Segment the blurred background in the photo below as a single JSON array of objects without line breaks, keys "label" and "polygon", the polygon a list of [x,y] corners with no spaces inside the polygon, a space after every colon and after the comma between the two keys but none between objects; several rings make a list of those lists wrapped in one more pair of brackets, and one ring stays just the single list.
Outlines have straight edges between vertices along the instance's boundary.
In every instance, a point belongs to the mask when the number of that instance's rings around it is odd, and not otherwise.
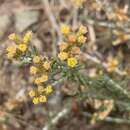
[{"label": "blurred background", "polygon": [[[66,99],[63,95],[59,90],[61,83],[57,87],[57,91],[50,98],[46,106],[34,106],[28,96],[26,91],[31,87],[31,83],[29,77],[28,71],[28,67],[20,68],[15,65],[10,63],[7,59],[5,53],[5,48],[12,42],[8,40],[8,35],[15,32],[21,36],[28,30],[33,30],[33,37],[31,40],[31,44],[35,45],[39,49],[40,53],[49,56],[56,56],[58,43],[60,42],[62,38],[60,30],[60,24],[65,23],[70,25],[74,28],[77,28],[81,23],[88,27],[88,43],[84,50],[86,52],[92,56],[97,57],[101,62],[105,62],[106,57],[117,57],[121,64],[120,69],[129,70],[130,64],[130,22],[130,0],[0,0],[0,130],[69,130],[130,130],[130,125],[126,124],[119,124],[104,122],[97,123],[92,125],[88,122],[87,118],[81,114],[77,107],[77,102],[72,98],[72,108],[71,112],[64,110],[64,104],[66,104]],[[96,72],[96,67],[92,64],[88,68],[88,75],[93,76]],[[70,84],[67,91],[65,95],[73,95],[73,91]],[[83,101],[81,107],[85,110],[86,108],[85,101]],[[49,125],[50,121],[52,125],[51,128]],[[84,61],[86,57],[82,57]],[[56,114],[58,118],[54,118]],[[63,118],[59,118],[62,114]],[[57,113],[61,113],[58,116]]]}]

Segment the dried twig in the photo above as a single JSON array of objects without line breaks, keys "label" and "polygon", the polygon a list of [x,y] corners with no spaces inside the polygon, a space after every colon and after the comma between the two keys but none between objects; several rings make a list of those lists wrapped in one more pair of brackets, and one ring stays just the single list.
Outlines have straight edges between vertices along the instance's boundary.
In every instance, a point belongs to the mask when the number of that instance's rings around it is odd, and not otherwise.
[{"label": "dried twig", "polygon": [[[118,123],[116,124],[125,123],[130,124],[130,120],[123,119],[119,118],[109,117],[109,116],[105,118],[104,120],[105,122]],[[91,116],[93,115],[87,112],[83,112],[83,114],[82,112],[83,116],[89,117],[93,117]]]},{"label": "dried twig", "polygon": [[42,1],[44,5],[44,7],[49,18],[55,31],[57,32],[59,40],[57,41],[61,41],[61,33],[58,25],[56,21],[55,17],[52,12],[50,7],[49,4],[48,0],[42,0]]},{"label": "dried twig", "polygon": [[57,114],[51,121],[44,126],[42,130],[49,130],[50,126],[55,125],[57,124],[60,118],[61,118],[70,112],[70,109],[66,108],[65,108]]},{"label": "dried twig", "polygon": [[[108,66],[107,63],[106,63],[102,61],[96,57],[89,55],[91,54],[86,53],[82,53],[82,54],[85,58],[90,60],[97,64],[103,65],[101,66],[106,69],[107,69]],[[115,72],[121,76],[124,76],[125,74],[126,73],[122,71],[117,68],[116,67]]]},{"label": "dried twig", "polygon": [[79,16],[80,18],[78,19],[82,19],[80,20],[85,21],[89,24],[99,26],[108,28],[113,29],[117,29],[122,30],[127,33],[130,33],[130,32],[129,28],[124,26],[123,24],[122,27],[119,23],[119,26],[117,23],[106,21],[100,21],[93,19],[88,16]]}]

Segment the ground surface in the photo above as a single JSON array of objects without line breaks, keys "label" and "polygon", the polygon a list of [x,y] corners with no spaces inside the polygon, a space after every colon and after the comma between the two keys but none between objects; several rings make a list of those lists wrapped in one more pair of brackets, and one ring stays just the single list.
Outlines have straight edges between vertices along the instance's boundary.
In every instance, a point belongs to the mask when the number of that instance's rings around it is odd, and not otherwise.
[{"label": "ground surface", "polygon": [[[33,106],[30,100],[26,95],[26,90],[32,85],[29,78],[28,73],[28,67],[24,68],[19,68],[9,62],[6,58],[5,49],[8,44],[11,44],[7,37],[10,33],[14,32],[23,35],[27,30],[31,30],[35,33],[30,43],[33,44],[38,48],[41,53],[49,56],[56,55],[56,49],[59,38],[58,30],[57,26],[51,17],[52,13],[48,12],[48,8],[42,0],[0,0],[0,118],[4,119],[3,114],[5,113],[8,115],[9,119],[4,120],[4,123],[0,123],[0,130],[42,130],[47,122],[51,118],[52,112],[56,113],[61,109],[63,104],[64,104],[63,97],[58,95],[59,93],[54,94],[50,100],[49,104],[46,109],[42,106]],[[125,124],[117,125],[110,123],[100,123],[93,125],[88,125],[86,118],[77,113],[72,111],[70,115],[65,116],[64,118],[59,120],[59,123],[52,129],[57,130],[117,130],[129,130],[130,126]],[[104,43],[111,43],[112,41],[109,36],[105,38],[104,34],[97,34],[96,38],[91,35],[92,42],[96,41],[99,46],[93,46],[93,43],[89,47],[87,51],[91,52],[97,48],[97,51],[100,51],[102,55],[98,54],[97,55],[104,60],[106,55],[113,53],[114,54],[119,53],[120,49],[124,52],[125,47],[120,46],[114,47],[110,44],[106,44],[104,48]],[[50,2],[50,6],[55,18],[57,23],[63,22],[68,20],[68,22],[72,23],[72,18],[74,14],[74,9],[71,10],[71,5],[68,1],[65,3],[59,0],[59,1],[54,0]],[[89,24],[89,30],[97,32],[101,32],[102,30],[106,33],[109,33],[109,29],[103,27],[99,28],[96,28],[95,25],[91,26]],[[88,8],[90,12],[86,12],[94,18],[96,14],[97,19],[101,20],[105,19],[104,16],[104,12],[101,12],[101,14],[97,14],[92,10]],[[120,54],[120,57],[127,57],[123,60],[126,62],[129,62],[129,55],[130,57],[129,50],[124,53],[124,55]],[[81,21],[87,25],[89,20],[87,22],[83,19],[85,18],[83,13],[87,13],[81,10],[79,13],[81,17]],[[91,72],[95,72],[94,68],[90,68]],[[89,7],[89,2],[84,5]],[[117,3],[122,3],[118,0],[117,0]],[[122,2],[123,5],[125,2]],[[122,43],[126,44],[125,42]]]}]

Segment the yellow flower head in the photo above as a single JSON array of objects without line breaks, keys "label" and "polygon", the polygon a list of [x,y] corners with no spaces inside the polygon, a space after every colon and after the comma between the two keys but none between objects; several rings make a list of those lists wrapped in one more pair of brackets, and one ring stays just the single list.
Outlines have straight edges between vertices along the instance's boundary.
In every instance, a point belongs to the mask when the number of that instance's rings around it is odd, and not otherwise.
[{"label": "yellow flower head", "polygon": [[33,99],[33,103],[36,104],[40,103],[39,102],[39,98],[38,97],[34,97]]},{"label": "yellow flower head", "polygon": [[87,28],[85,26],[81,25],[79,29],[79,33],[82,34],[84,34],[88,32]]},{"label": "yellow flower head", "polygon": [[14,33],[11,34],[7,37],[11,40],[18,42],[19,41],[19,37]]},{"label": "yellow flower head", "polygon": [[12,59],[15,55],[14,53],[7,53],[7,55],[8,59]]},{"label": "yellow flower head", "polygon": [[39,56],[34,56],[33,59],[33,63],[37,63],[36,64],[40,63],[41,59],[41,57]]},{"label": "yellow flower head", "polygon": [[66,48],[67,50],[68,44],[64,42],[63,42],[59,44],[59,47],[60,51],[64,51]]},{"label": "yellow flower head", "polygon": [[38,70],[35,66],[31,66],[30,69],[30,74],[36,74]]},{"label": "yellow flower head", "polygon": [[18,49],[23,52],[25,52],[27,49],[27,45],[22,43],[18,45]]},{"label": "yellow flower head", "polygon": [[82,35],[78,37],[78,42],[81,43],[85,43],[87,38],[84,36]]},{"label": "yellow flower head", "polygon": [[38,86],[38,92],[41,93],[45,91],[45,88],[42,86]]},{"label": "yellow flower head", "polygon": [[64,52],[60,52],[58,55],[59,59],[63,61],[67,59],[68,57],[68,53]]},{"label": "yellow flower head", "polygon": [[49,94],[53,92],[53,89],[51,85],[48,85],[46,88],[46,92],[45,90],[46,94]]},{"label": "yellow flower head", "polygon": [[69,26],[65,24],[62,24],[61,27],[61,29],[60,29],[62,33],[66,35],[70,33],[70,29],[71,30]]},{"label": "yellow flower head", "polygon": [[77,39],[76,35],[72,34],[68,36],[68,41],[71,43],[75,43]]},{"label": "yellow flower head", "polygon": [[49,70],[50,68],[50,62],[49,61],[45,61],[43,65],[43,66],[45,70]]},{"label": "yellow flower head", "polygon": [[41,79],[39,77],[35,79],[34,82],[35,84],[39,85],[41,83]]},{"label": "yellow flower head", "polygon": [[7,56],[10,60],[11,59],[15,56],[17,48],[16,45],[10,45],[12,46],[8,46],[6,50],[7,52]]},{"label": "yellow flower head", "polygon": [[69,67],[73,67],[72,68],[76,66],[78,62],[76,58],[68,58],[67,63]]},{"label": "yellow flower head", "polygon": [[25,35],[23,39],[23,43],[27,44],[30,40],[32,36],[32,31],[28,31]]},{"label": "yellow flower head", "polygon": [[42,94],[39,98],[39,102],[44,103],[48,100],[47,99],[46,96],[42,96]]},{"label": "yellow flower head", "polygon": [[10,45],[12,46],[8,46],[6,50],[8,53],[11,53],[15,54],[16,53],[16,49],[17,49],[16,45]]},{"label": "yellow flower head", "polygon": [[35,79],[34,82],[34,83],[38,85],[42,83],[47,81],[48,79],[48,75],[44,74],[42,76]]},{"label": "yellow flower head", "polygon": [[113,58],[109,58],[111,59],[108,59],[108,69],[107,67],[108,72],[112,72],[113,71],[117,68],[119,63],[117,59]]},{"label": "yellow flower head", "polygon": [[34,97],[36,94],[34,90],[30,90],[32,91],[29,91],[29,95],[30,97]]},{"label": "yellow flower head", "polygon": [[80,54],[80,48],[78,47],[72,47],[71,52],[71,54]]},{"label": "yellow flower head", "polygon": [[42,82],[46,82],[48,79],[48,75],[44,74],[40,77],[40,81]]}]

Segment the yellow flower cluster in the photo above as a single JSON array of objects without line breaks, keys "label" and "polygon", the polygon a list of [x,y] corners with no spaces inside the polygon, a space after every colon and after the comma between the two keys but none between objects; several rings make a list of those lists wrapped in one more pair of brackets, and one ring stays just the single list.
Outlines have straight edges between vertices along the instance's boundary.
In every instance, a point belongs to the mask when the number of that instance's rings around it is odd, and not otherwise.
[{"label": "yellow flower cluster", "polygon": [[[32,54],[31,57],[32,65],[30,67],[30,73],[33,79],[34,84],[37,86],[37,89],[36,89],[29,91],[29,96],[32,97],[33,97],[33,102],[34,104],[38,104],[39,102],[43,103],[46,102],[47,98],[47,94],[48,96],[53,90],[51,85],[48,85],[49,75],[50,70],[51,66],[51,62],[47,57],[43,57],[40,55]],[[6,48],[8,58],[13,59],[13,58],[18,59],[20,59],[20,57],[25,55],[26,53],[27,55],[30,50],[28,49],[30,49],[28,44],[31,38],[32,34],[31,30],[30,32],[29,30],[24,36],[22,40],[21,40],[19,36],[14,33],[9,35],[9,39],[13,41],[14,41],[15,44],[8,46],[7,49]]]},{"label": "yellow flower cluster", "polygon": [[51,65],[51,61],[49,61],[47,57],[44,57],[36,55],[36,56],[33,57],[33,64],[30,68],[30,74],[32,74],[35,78],[34,79],[34,83],[38,85],[41,84],[46,83],[44,82],[48,81],[48,75]]},{"label": "yellow flower cluster", "polygon": [[[35,55],[34,57],[33,55],[33,64],[30,68],[30,74],[34,76],[33,77],[34,81],[33,79],[34,85],[35,83],[38,87],[37,86],[37,90],[33,91],[35,90],[31,90],[29,93],[30,97],[34,97],[33,99],[33,103],[36,104],[40,103],[38,102],[45,103],[47,100],[47,95],[51,93],[53,90],[51,85],[47,85],[47,82],[49,78],[49,73],[51,66],[51,61],[48,61],[50,60],[46,57],[43,57],[39,55]],[[48,87],[43,87],[46,86]]]},{"label": "yellow flower cluster", "polygon": [[28,31],[23,38],[23,40],[20,40],[19,36],[14,33],[9,35],[9,39],[15,42],[15,44],[13,45],[9,45],[6,50],[7,52],[7,56],[9,59],[16,58],[17,58],[24,54],[27,50],[27,45],[29,42],[32,35],[32,32],[30,31]]},{"label": "yellow flower cluster", "polygon": [[8,46],[6,50],[7,52],[7,56],[10,60],[11,59],[15,56],[17,48],[16,45],[10,45],[12,46]]},{"label": "yellow flower cluster", "polygon": [[59,48],[60,52],[59,51],[58,57],[61,61],[65,61],[69,67],[73,68],[74,67],[78,64],[78,60],[77,58],[81,51],[80,50],[82,46],[86,41],[87,37],[84,35],[88,32],[86,27],[82,25],[80,25],[79,29],[73,31],[71,27],[67,25],[63,24],[62,23],[61,30],[60,28],[62,34],[64,35],[64,42],[62,42],[59,44]]},{"label": "yellow flower cluster", "polygon": [[[32,77],[33,81],[33,83],[37,86],[36,88],[29,91],[29,96],[31,97],[34,104],[43,103],[45,103],[47,100],[47,96],[53,92],[53,89],[49,82],[51,78],[51,76],[49,75],[51,71],[51,67],[53,64],[53,59],[51,62],[48,57],[44,57],[38,54],[34,54],[34,53],[30,55],[31,60],[30,73]],[[59,45],[59,49],[60,51],[58,55],[59,60],[62,62],[63,62],[69,66],[67,67],[73,68],[77,66],[78,64],[78,57],[80,53],[82,45],[85,43],[87,38],[86,38],[85,34],[87,33],[87,28],[84,26],[82,25],[78,28],[80,29],[72,30],[69,25],[62,24],[61,29],[61,31],[64,36],[64,42],[63,42]],[[30,31],[26,33],[22,40],[15,34],[14,33],[9,36],[9,39],[15,42],[15,44],[8,47],[7,50],[7,54],[10,59],[15,58],[20,58],[22,55],[24,58],[24,55],[29,53],[31,48],[28,48],[28,44],[32,35],[32,32]]]},{"label": "yellow flower cluster", "polygon": [[47,96],[53,92],[53,89],[51,85],[47,85],[46,87],[42,86],[38,86],[38,88],[37,89],[33,89],[29,91],[29,96],[31,97],[34,104],[43,103],[45,103],[47,100]]}]

